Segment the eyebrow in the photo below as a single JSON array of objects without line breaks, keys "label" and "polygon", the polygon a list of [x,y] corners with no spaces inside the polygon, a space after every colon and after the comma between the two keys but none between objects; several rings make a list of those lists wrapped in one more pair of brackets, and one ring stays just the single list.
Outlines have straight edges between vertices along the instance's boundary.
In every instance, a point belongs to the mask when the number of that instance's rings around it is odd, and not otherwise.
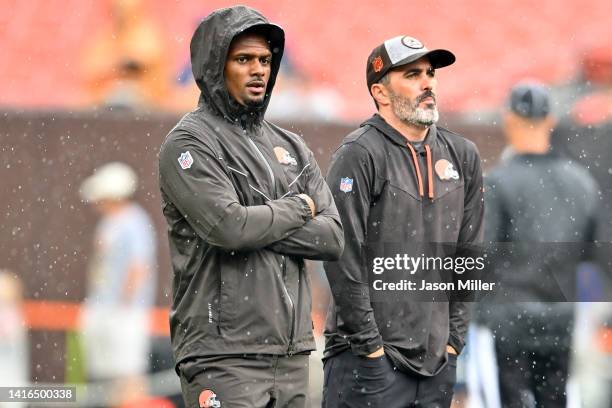
[{"label": "eyebrow", "polygon": [[268,51],[264,53],[255,52],[247,51],[240,51],[236,52],[230,54],[231,58],[241,57],[258,58],[265,57],[270,57],[273,55],[272,52]]},{"label": "eyebrow", "polygon": [[406,69],[402,72],[405,74],[407,74],[414,73],[419,74],[422,72],[436,71],[434,70],[436,69],[432,66],[429,66],[429,67],[422,69],[424,68],[420,68],[414,67],[415,68]]}]

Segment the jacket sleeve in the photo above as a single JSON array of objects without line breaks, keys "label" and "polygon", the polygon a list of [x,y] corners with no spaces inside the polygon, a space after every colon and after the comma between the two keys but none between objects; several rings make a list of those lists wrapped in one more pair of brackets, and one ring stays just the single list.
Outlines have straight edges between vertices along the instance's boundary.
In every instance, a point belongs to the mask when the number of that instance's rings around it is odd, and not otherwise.
[{"label": "jacket sleeve", "polygon": [[269,248],[276,252],[287,255],[300,257],[313,260],[337,260],[342,253],[344,246],[344,237],[341,222],[330,190],[323,177],[313,154],[309,150],[309,165],[307,169],[307,178],[305,190],[301,192],[311,197],[315,203],[316,211],[316,216],[290,235],[283,239],[272,244]]},{"label": "jacket sleeve", "polygon": [[[300,198],[290,197],[269,201],[265,205],[251,206],[244,206],[240,204],[234,185],[226,171],[221,158],[214,153],[213,149],[184,132],[169,137],[160,152],[160,183],[163,190],[199,236],[212,245],[231,250],[248,250],[264,248],[272,243],[282,239],[304,225],[311,217]],[[178,158],[187,151],[191,155],[193,162],[189,168],[182,169]]]},{"label": "jacket sleeve", "polygon": [[[475,146],[470,143],[472,147],[464,164],[465,173],[464,174],[465,182],[464,211],[458,241],[459,250],[467,250],[469,256],[474,256],[472,245],[482,245],[484,229],[484,213],[483,180],[480,157]],[[449,306],[449,344],[460,354],[465,344],[465,338],[471,314],[471,303],[458,301],[450,301]]]},{"label": "jacket sleeve", "polygon": [[498,242],[506,242],[509,238],[507,230],[507,218],[503,203],[502,185],[500,185],[496,179],[488,175],[484,180],[485,184],[484,194],[485,206],[485,216],[484,237],[485,243],[494,245]]},{"label": "jacket sleeve", "polygon": [[[338,261],[324,263],[325,269],[332,293],[337,314],[337,328],[340,335],[347,336],[353,353],[362,356],[368,355],[384,345],[376,323],[370,300],[368,274],[365,252],[365,239],[375,173],[373,160],[366,150],[356,143],[349,143],[342,146],[333,155],[327,177],[327,181],[338,209],[344,230],[345,242],[344,252]],[[345,180],[343,191],[339,188],[343,178],[351,180]]]}]

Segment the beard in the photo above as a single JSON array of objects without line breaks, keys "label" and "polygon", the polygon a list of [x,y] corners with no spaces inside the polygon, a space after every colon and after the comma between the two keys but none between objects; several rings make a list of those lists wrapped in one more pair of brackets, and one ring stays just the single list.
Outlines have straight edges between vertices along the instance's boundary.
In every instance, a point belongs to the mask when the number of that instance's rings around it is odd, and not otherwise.
[{"label": "beard", "polygon": [[245,98],[244,103],[244,107],[245,105],[247,109],[257,109],[262,107],[266,98],[263,96],[259,98]]},{"label": "beard", "polygon": [[[390,99],[392,109],[397,118],[405,124],[420,127],[428,127],[436,123],[439,119],[439,115],[435,101],[435,95],[430,91],[425,92],[416,98],[414,102],[409,99],[409,98],[398,95],[391,91],[390,92]],[[435,102],[422,109],[419,105],[426,97],[432,97]]]},{"label": "beard", "polygon": [[263,95],[263,96],[255,98],[245,98],[244,102],[247,108],[257,108],[262,107],[265,101],[265,95]]}]

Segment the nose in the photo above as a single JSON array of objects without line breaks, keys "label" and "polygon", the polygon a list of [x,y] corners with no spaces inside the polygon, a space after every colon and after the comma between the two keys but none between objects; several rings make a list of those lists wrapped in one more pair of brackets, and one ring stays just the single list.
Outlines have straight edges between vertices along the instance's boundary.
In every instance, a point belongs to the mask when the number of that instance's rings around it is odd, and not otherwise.
[{"label": "nose", "polygon": [[261,77],[263,77],[265,73],[265,67],[260,60],[256,59],[252,62],[251,67],[251,75]]},{"label": "nose", "polygon": [[430,91],[434,89],[436,79],[433,77],[428,76],[430,75],[424,75],[421,86],[423,91]]}]

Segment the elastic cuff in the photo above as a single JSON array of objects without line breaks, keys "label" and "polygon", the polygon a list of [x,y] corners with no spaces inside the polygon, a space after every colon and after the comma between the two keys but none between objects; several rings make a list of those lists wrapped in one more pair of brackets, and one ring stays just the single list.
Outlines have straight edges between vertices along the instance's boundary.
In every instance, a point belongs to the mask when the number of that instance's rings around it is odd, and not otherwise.
[{"label": "elastic cuff", "polygon": [[313,218],[311,209],[307,201],[301,197],[296,195],[291,197],[292,198],[296,198],[301,202],[304,213],[305,211],[304,219],[306,222],[311,220]]},{"label": "elastic cuff", "polygon": [[376,336],[378,337],[361,344],[357,344],[350,342],[351,350],[355,355],[360,356],[366,356],[373,353],[383,347],[384,343],[380,334]]}]

